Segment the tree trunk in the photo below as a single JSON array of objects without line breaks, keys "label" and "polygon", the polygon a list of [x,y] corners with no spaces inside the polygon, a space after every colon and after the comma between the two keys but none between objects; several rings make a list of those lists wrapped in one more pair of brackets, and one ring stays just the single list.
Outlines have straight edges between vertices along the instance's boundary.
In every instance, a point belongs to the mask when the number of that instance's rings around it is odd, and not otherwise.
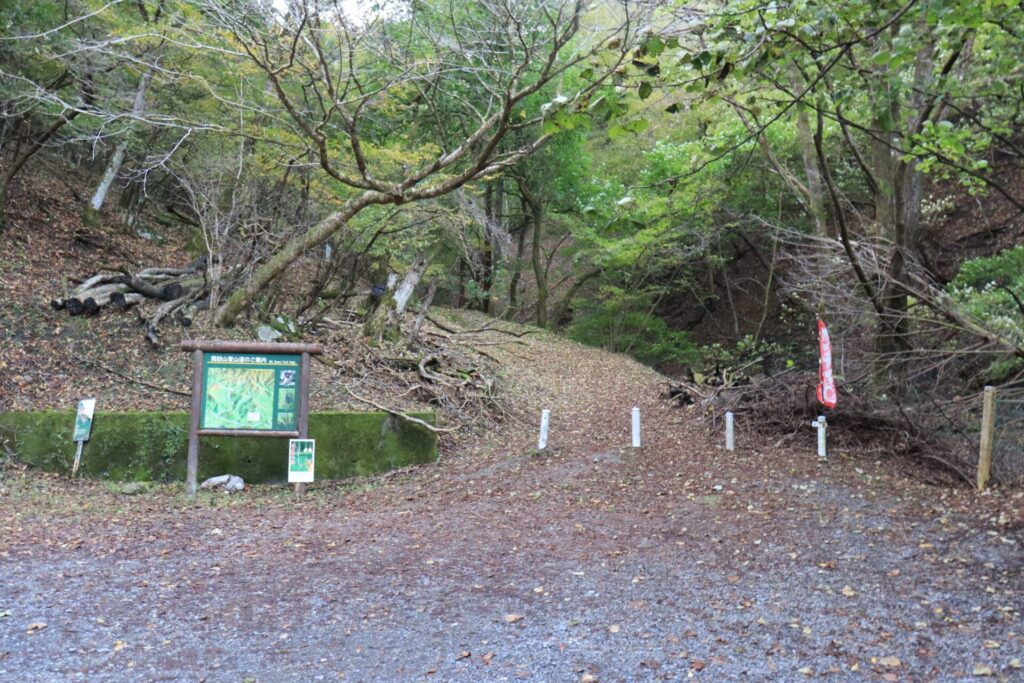
[{"label": "tree trunk", "polygon": [[431,259],[419,256],[402,277],[400,284],[395,288],[389,278],[389,286],[379,303],[368,315],[363,327],[363,335],[376,341],[386,338],[393,339],[397,336],[399,321],[415,289],[429,265]]},{"label": "tree trunk", "polygon": [[572,285],[558,305],[553,320],[553,325],[557,327],[561,325],[565,324],[570,305],[574,297],[587,282],[597,276],[602,272],[598,269],[593,269],[584,274]]},{"label": "tree trunk", "polygon": [[395,307],[395,312],[399,315],[403,313],[412,294],[429,264],[427,259],[419,255],[404,276],[394,295]]},{"label": "tree trunk", "polygon": [[[87,221],[95,221],[105,201],[106,197],[118,174],[126,153],[129,142],[129,130],[123,134],[123,139],[119,142],[102,178],[93,195],[85,211]],[[152,67],[141,76],[135,96],[131,113],[132,119],[136,120],[141,117],[145,110],[145,97],[147,88],[152,76]]]},{"label": "tree trunk", "polygon": [[517,181],[524,198],[530,207],[531,219],[533,229],[532,240],[531,260],[537,288],[536,322],[539,327],[546,328],[548,324],[548,292],[547,269],[544,264],[542,243],[543,237],[543,206],[540,200],[533,192],[525,178],[519,177]]},{"label": "tree trunk", "polygon": [[[814,145],[814,137],[806,109],[797,107],[796,125],[807,183],[806,187],[809,212],[815,225],[815,231],[817,235],[836,237],[836,229],[829,229],[824,184]],[[790,70],[792,84],[794,92],[801,92],[803,88],[800,81],[798,70],[794,62]],[[821,111],[817,109],[816,125],[820,130],[823,126],[823,117]]]},{"label": "tree trunk", "polygon": [[421,328],[426,319],[427,313],[430,306],[436,293],[437,287],[437,280],[433,279],[430,283],[427,294],[421,306],[419,313],[411,330],[407,342],[407,347],[411,349],[417,340]]},{"label": "tree trunk", "polygon": [[457,288],[455,300],[455,308],[460,309],[464,307],[466,302],[465,290],[466,284],[466,267],[465,260],[460,256],[458,266],[458,275]]},{"label": "tree trunk", "polygon": [[331,214],[305,232],[292,237],[273,257],[257,268],[248,282],[231,294],[217,310],[215,316],[215,321],[218,325],[230,326],[241,312],[250,305],[261,292],[294,262],[310,249],[317,247],[345,226],[351,218],[368,206],[392,203],[396,202],[395,197],[371,190],[363,193],[347,202],[341,210]]},{"label": "tree trunk", "polygon": [[[517,244],[516,256],[512,267],[512,271],[509,284],[508,305],[503,316],[509,320],[513,319],[518,311],[518,289],[522,271],[522,266],[525,243],[525,237],[527,230],[528,224],[525,222],[519,226]],[[523,205],[524,214],[527,206],[524,200]]]},{"label": "tree trunk", "polygon": [[489,314],[493,312],[493,290],[495,265],[494,254],[494,232],[500,224],[500,210],[499,206],[502,199],[500,177],[497,186],[488,183],[485,192],[485,204],[482,249],[481,259],[482,265],[480,282],[482,293],[482,298],[479,304],[481,311]]},{"label": "tree trunk", "polygon": [[539,207],[533,215],[533,227],[532,264],[537,286],[536,320],[539,327],[546,328],[548,324],[547,308],[548,304],[548,289],[547,272],[543,262],[542,238],[543,234],[543,215]]}]

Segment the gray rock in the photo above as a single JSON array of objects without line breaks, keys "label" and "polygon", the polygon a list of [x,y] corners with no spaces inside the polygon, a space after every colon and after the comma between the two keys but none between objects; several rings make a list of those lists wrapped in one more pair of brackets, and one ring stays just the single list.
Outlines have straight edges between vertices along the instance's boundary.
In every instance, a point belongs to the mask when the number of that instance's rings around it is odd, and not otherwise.
[{"label": "gray rock", "polygon": [[275,341],[284,335],[281,332],[267,325],[260,325],[257,331],[257,335],[260,340],[266,342]]},{"label": "gray rock", "polygon": [[234,475],[226,474],[206,479],[199,487],[204,489],[213,488],[221,488],[228,492],[242,491],[244,488],[244,481],[241,477]]}]

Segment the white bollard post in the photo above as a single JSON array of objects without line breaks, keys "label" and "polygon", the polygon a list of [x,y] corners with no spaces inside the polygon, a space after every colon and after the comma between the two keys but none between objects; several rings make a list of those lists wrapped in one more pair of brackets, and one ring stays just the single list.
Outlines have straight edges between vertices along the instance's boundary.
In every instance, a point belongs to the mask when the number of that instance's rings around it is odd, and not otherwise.
[{"label": "white bollard post", "polygon": [[545,450],[547,445],[549,430],[550,410],[543,408],[541,416],[540,430],[538,442],[538,450]]},{"label": "white bollard post", "polygon": [[729,451],[735,451],[734,426],[734,415],[731,411],[727,411],[725,415],[726,435],[726,449]]},{"label": "white bollard post", "polygon": [[819,415],[817,420],[811,422],[811,426],[817,428],[817,454],[819,459],[823,460],[827,459],[826,441],[827,423],[826,417],[823,415]]},{"label": "white bollard post", "polygon": [[632,407],[632,448],[641,448],[640,427],[640,409],[637,407]]}]

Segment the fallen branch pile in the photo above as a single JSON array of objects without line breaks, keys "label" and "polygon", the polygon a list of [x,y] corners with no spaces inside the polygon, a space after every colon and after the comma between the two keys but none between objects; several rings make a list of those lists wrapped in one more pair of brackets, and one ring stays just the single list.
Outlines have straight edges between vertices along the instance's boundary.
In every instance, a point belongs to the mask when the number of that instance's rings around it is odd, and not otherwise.
[{"label": "fallen branch pile", "polygon": [[[409,414],[428,406],[438,411],[449,427],[421,426],[441,434],[470,425],[505,420],[510,414],[510,409],[497,384],[497,363],[491,355],[476,347],[488,343],[477,335],[461,335],[458,329],[450,336],[425,329],[412,346],[404,333],[395,341],[383,341],[372,345],[363,337],[357,324],[348,322],[324,324],[323,320],[317,326],[326,344],[344,352],[332,358],[328,355],[315,357],[317,361],[333,369],[333,383],[343,389],[354,401],[416,423],[422,422]],[[523,342],[513,338],[501,341],[511,344]],[[405,321],[413,324],[409,315]]]},{"label": "fallen branch pile", "polygon": [[828,420],[830,449],[846,452],[899,454],[930,461],[941,466],[944,470],[969,483],[970,460],[977,445],[965,435],[970,419],[967,403],[954,409],[931,401],[928,405],[904,406],[892,400],[880,399],[869,391],[857,392],[858,384],[840,388],[839,409],[825,411],[816,398],[816,375],[811,371],[793,368],[770,376],[744,377],[739,381],[710,384],[691,381],[678,381],[670,385],[664,396],[678,405],[698,407],[711,421],[713,430],[722,430],[725,412],[733,412],[749,432],[776,439],[773,443],[775,448],[791,443],[803,432],[809,444],[814,429],[809,425],[817,415],[825,414]]},{"label": "fallen branch pile", "polygon": [[204,308],[209,290],[205,274],[199,263],[186,268],[147,268],[134,273],[125,268],[101,268],[99,272],[81,282],[68,296],[53,299],[50,303],[53,310],[65,310],[71,315],[95,315],[108,306],[123,309],[149,302],[158,303],[151,311],[140,316],[146,327],[146,337],[153,345],[159,345],[158,324],[169,316],[184,326],[190,326],[197,313]]}]

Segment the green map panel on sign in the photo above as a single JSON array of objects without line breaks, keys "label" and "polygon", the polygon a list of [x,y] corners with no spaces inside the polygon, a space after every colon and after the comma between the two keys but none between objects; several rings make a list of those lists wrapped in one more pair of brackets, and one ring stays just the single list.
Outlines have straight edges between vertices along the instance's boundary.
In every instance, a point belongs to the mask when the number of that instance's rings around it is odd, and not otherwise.
[{"label": "green map panel on sign", "polygon": [[273,428],[275,373],[274,369],[228,368],[210,367],[208,371],[206,401],[203,423],[206,428],[233,429],[261,429],[268,430]]},{"label": "green map panel on sign", "polygon": [[294,431],[297,427],[297,416],[300,398],[297,384],[301,368],[301,359],[298,355],[284,354],[259,354],[213,353],[204,357],[203,391],[201,413],[201,425],[202,429],[281,431]]}]

